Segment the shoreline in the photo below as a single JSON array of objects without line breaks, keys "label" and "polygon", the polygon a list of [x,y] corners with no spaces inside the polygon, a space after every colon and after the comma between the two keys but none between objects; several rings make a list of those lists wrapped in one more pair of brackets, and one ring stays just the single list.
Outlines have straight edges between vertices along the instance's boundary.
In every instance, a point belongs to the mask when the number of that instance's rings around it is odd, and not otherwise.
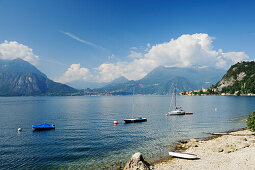
[{"label": "shoreline", "polygon": [[[184,152],[189,148],[181,148],[177,146],[184,143],[183,142],[183,141],[187,141],[187,142],[191,140],[189,139],[185,140],[181,140],[177,141],[177,144],[175,145],[175,149],[171,151],[174,152]],[[194,138],[192,139],[200,139],[197,141],[206,141],[213,140],[222,136],[223,135],[213,135],[213,133],[208,133],[210,136],[203,138],[198,138],[200,137]],[[154,161],[150,162],[151,165],[155,165],[165,162],[175,159],[172,157],[167,157],[169,158],[164,158],[157,161]],[[227,133],[236,132],[244,130],[247,130],[247,127],[243,128],[240,128],[236,130],[230,130],[222,132],[220,133]]]},{"label": "shoreline", "polygon": [[196,94],[188,95],[184,94],[180,95],[179,93],[179,96],[231,96],[244,97],[249,96],[250,97],[254,97],[255,95],[255,94],[242,94],[238,95],[232,94],[199,94],[201,95]]},{"label": "shoreline", "polygon": [[[208,137],[201,140],[192,139],[191,138],[189,142],[184,140],[178,142],[174,151],[196,154],[200,158],[197,160],[188,160],[175,158],[171,157],[155,162],[151,163],[153,169],[203,169],[207,168],[212,169],[232,169],[227,165],[231,162],[232,166],[236,169],[240,168],[245,169],[250,169],[251,167],[255,168],[255,163],[253,163],[255,159],[255,154],[251,156],[251,148],[255,148],[255,132],[252,132],[246,128],[241,128],[241,129],[230,131],[220,134],[216,135],[212,135]],[[245,155],[240,157],[246,160],[239,159],[239,155]],[[227,160],[225,162],[221,160]],[[232,157],[234,158],[232,161]]]}]

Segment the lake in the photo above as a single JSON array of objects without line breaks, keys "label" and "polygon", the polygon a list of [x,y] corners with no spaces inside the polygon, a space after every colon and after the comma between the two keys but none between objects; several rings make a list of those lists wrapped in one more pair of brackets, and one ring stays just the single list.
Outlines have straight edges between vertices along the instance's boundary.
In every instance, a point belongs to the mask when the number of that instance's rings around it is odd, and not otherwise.
[{"label": "lake", "polygon": [[[215,96],[177,96],[177,103],[187,112],[193,112],[193,115],[175,116],[165,116],[168,110],[171,97],[167,96],[140,96],[138,95],[134,97],[135,107],[135,115],[145,117],[149,120],[146,122],[131,124],[125,124],[123,120],[127,118],[131,118],[132,113],[132,96],[79,96],[57,97],[0,97],[0,122],[1,126],[0,131],[0,169],[29,169],[50,168],[54,169],[65,168],[73,168],[96,169],[111,167],[125,163],[134,153],[141,152],[145,159],[152,162],[167,158],[168,151],[173,150],[177,141],[182,139],[199,138],[209,137],[209,132],[221,132],[235,130],[246,127],[246,123],[242,120],[246,119],[248,114],[255,110],[255,97]],[[56,124],[56,129],[47,131],[32,131],[32,125],[44,123]],[[112,122],[116,120],[119,122],[116,126]],[[16,131],[19,127],[23,130],[20,132]]]}]

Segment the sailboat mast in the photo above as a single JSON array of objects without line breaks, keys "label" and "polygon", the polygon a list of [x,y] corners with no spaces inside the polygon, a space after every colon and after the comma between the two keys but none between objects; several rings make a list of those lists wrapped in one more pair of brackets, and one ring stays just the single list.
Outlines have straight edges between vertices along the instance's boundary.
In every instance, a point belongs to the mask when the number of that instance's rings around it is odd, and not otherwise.
[{"label": "sailboat mast", "polygon": [[175,109],[176,107],[176,85],[175,87]]},{"label": "sailboat mast", "polygon": [[134,87],[133,89],[133,93],[132,106],[132,118],[134,118]]}]

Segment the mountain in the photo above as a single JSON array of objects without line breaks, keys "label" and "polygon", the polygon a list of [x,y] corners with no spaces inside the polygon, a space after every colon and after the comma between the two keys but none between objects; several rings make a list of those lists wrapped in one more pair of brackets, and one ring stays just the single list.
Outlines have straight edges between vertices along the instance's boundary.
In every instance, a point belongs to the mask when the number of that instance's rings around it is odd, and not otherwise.
[{"label": "mountain", "polygon": [[96,88],[101,88],[107,85],[109,83],[103,82],[93,82],[82,80],[75,80],[67,83],[66,84],[70,86],[78,89],[82,89],[91,88],[91,89]]},{"label": "mountain", "polygon": [[250,93],[255,94],[255,62],[253,61],[249,61],[247,62],[241,62],[231,66],[230,68],[220,81],[215,84],[212,88],[217,88],[223,93],[235,94],[237,95],[242,94],[246,94]]},{"label": "mountain", "polygon": [[129,80],[123,76],[120,77],[110,82],[92,82],[84,80],[77,80],[66,83],[66,84],[71,86],[72,87],[79,89],[85,89],[89,88],[92,89],[97,88],[101,88],[105,86],[110,86],[114,85],[128,82]]},{"label": "mountain", "polygon": [[120,77],[110,82],[108,85],[120,84],[128,82],[129,80],[123,76]]},{"label": "mountain", "polygon": [[0,72],[3,73],[9,73],[13,72],[22,73],[26,73],[28,72],[40,75],[40,76],[47,77],[46,75],[42,73],[34,66],[30,64],[30,63],[18,58],[17,59],[11,60],[0,60]]},{"label": "mountain", "polygon": [[203,86],[206,87],[211,85],[209,84],[213,84],[213,82],[217,82],[225,72],[225,70],[217,69],[210,67],[192,67],[188,68],[170,67],[165,67],[161,66],[156,68],[152,71],[140,81],[142,82],[151,83],[161,83],[167,81],[174,78],[175,77],[182,77],[186,79],[192,83],[192,85],[199,89]]},{"label": "mountain", "polygon": [[201,89],[202,86],[206,88],[217,82],[222,77],[225,72],[226,71],[218,69],[207,67],[194,67],[188,68],[166,67],[161,66],[156,68],[149,73],[143,78],[139,80],[135,81],[128,81],[123,83],[111,84],[99,89],[94,89],[94,92],[109,94],[119,95],[132,94],[132,89],[135,88],[135,94],[158,94],[163,95],[168,94],[170,89],[173,85],[177,86],[178,91],[185,91],[197,89]]},{"label": "mountain", "polygon": [[47,76],[39,71],[36,67],[25,61],[21,59],[16,59],[14,60],[0,60],[0,96],[24,96],[47,95],[72,95],[80,92],[79,91],[69,86],[59,83],[57,83],[47,78]]}]

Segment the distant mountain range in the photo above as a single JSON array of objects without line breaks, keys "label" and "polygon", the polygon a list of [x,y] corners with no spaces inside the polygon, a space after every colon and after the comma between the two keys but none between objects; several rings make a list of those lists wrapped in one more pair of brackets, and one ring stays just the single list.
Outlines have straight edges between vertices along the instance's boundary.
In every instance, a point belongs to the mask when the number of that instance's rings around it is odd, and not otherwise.
[{"label": "distant mountain range", "polygon": [[91,88],[89,89],[100,88],[105,87],[105,86],[114,84],[119,83],[124,83],[129,81],[129,80],[122,76],[123,77],[120,77],[110,82],[92,82],[84,80],[77,80],[66,83],[68,85],[75,88],[80,89],[84,89]]},{"label": "distant mountain range", "polygon": [[208,67],[176,68],[178,67],[165,67],[161,66],[156,68],[145,76],[145,77],[139,80],[129,80],[123,77],[116,79],[109,83],[101,84],[101,87],[92,89],[88,88],[85,89],[81,84],[79,88],[76,83],[76,88],[83,89],[85,90],[78,90],[67,85],[55,82],[47,78],[47,76],[41,72],[34,66],[27,62],[20,59],[13,60],[0,60],[0,96],[25,96],[48,95],[127,95],[132,94],[133,87],[135,90],[135,94],[151,94],[164,95],[169,93],[170,88],[177,87],[178,91],[184,91],[198,89],[202,87],[208,87],[220,80],[226,71]]},{"label": "distant mountain range", "polygon": [[25,96],[48,95],[71,95],[76,94],[81,92],[71,87],[61,83],[57,83],[47,78],[47,76],[39,71],[38,69],[29,63],[21,59],[17,59],[13,60],[0,60],[0,96]]},{"label": "distant mountain range", "polygon": [[73,80],[75,81],[67,82],[66,84],[74,88],[79,89],[85,89],[89,88],[92,89],[97,88],[101,88],[107,85],[108,84],[110,83],[102,82],[94,82],[83,80]]},{"label": "distant mountain range", "polygon": [[111,83],[107,85],[102,88],[93,89],[92,92],[97,93],[103,94],[122,95],[132,94],[132,89],[135,88],[135,94],[153,94],[164,95],[169,93],[170,88],[173,88],[173,85],[177,87],[178,91],[185,91],[197,89],[205,88],[209,87],[216,82],[221,79],[225,72],[225,70],[223,70],[207,67],[178,68],[176,67],[165,67],[161,66],[156,68],[145,76],[145,77],[140,80],[134,81],[133,80],[129,81],[123,77],[121,78],[124,82],[115,83]]}]

